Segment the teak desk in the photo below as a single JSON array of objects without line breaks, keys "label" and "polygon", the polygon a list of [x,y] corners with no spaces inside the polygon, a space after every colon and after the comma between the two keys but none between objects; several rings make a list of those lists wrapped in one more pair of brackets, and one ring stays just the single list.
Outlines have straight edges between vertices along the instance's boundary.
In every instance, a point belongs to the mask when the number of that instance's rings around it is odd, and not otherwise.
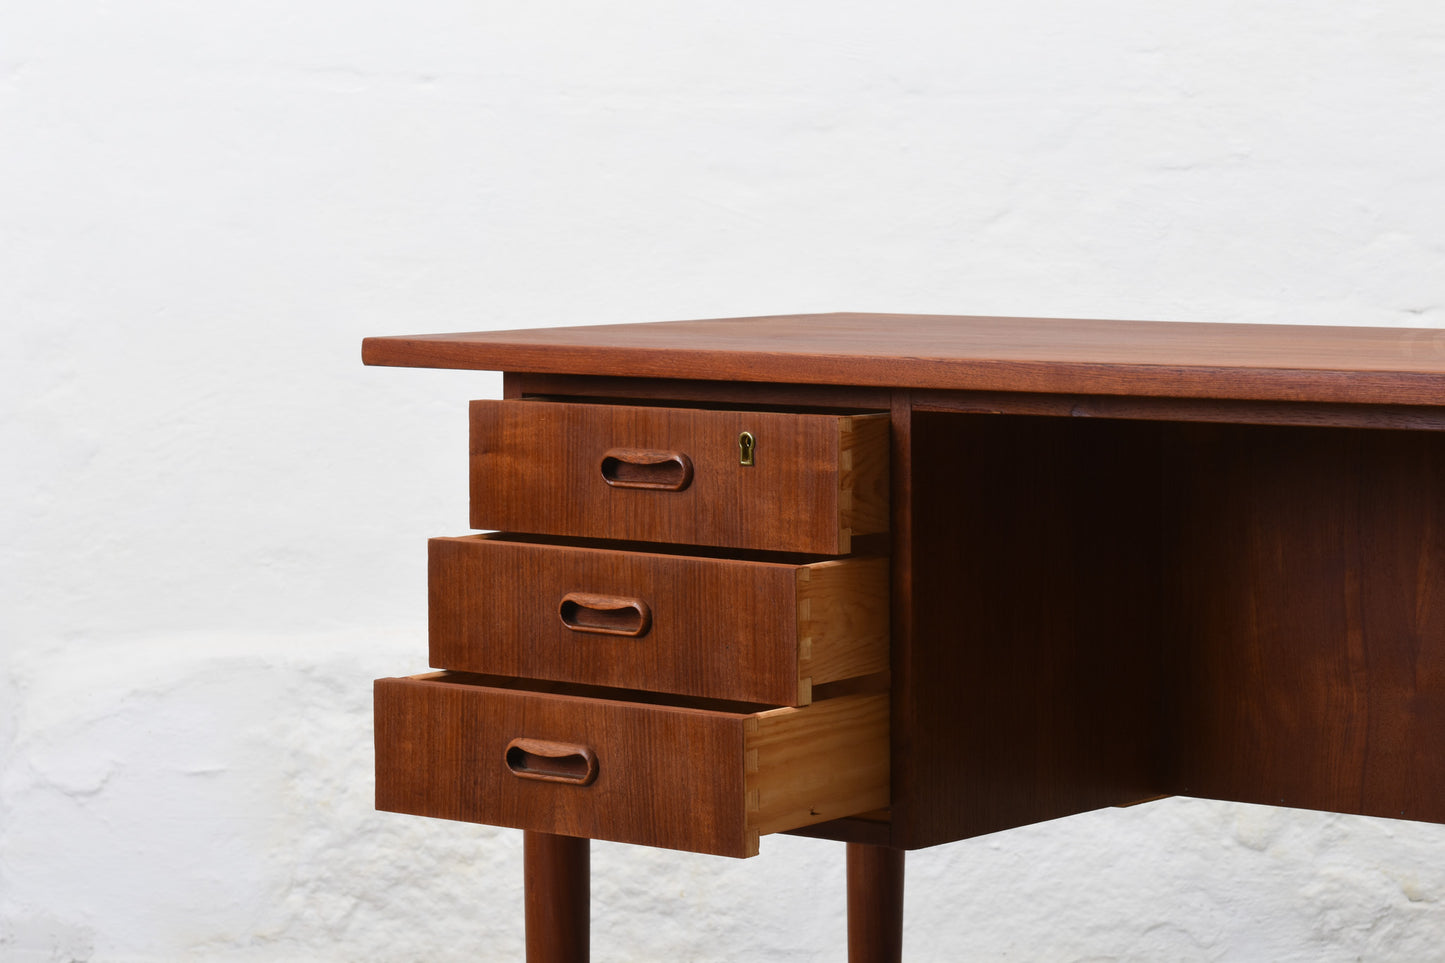
[{"label": "teak desk", "polygon": [[854,314],[849,313],[367,339],[366,364],[504,370],[505,400],[472,404],[472,528],[505,532],[431,542],[431,664],[446,672],[376,683],[377,807],[524,828],[529,960],[586,958],[588,837],[747,856],[768,831],[801,831],[847,841],[851,960],[898,959],[901,941],[903,852],[1093,809],[1174,794],[1445,823],[1445,331]]}]

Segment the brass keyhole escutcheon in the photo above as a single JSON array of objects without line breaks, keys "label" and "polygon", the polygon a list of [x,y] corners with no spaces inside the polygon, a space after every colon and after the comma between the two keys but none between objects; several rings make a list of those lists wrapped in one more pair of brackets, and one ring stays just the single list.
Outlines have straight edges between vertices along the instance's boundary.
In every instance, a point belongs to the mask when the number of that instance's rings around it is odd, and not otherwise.
[{"label": "brass keyhole escutcheon", "polygon": [[738,442],[740,455],[740,464],[744,466],[753,466],[756,444],[756,440],[751,432],[745,431],[739,434]]}]

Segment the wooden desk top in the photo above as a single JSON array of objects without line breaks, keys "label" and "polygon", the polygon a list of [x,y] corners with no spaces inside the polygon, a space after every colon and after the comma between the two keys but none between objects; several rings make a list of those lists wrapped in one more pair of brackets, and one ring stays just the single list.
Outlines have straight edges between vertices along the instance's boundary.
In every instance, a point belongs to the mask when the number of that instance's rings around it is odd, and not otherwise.
[{"label": "wooden desk top", "polygon": [[932,389],[1394,405],[1445,406],[1445,329],[1187,323],[848,313],[833,313],[370,338],[363,343],[363,361],[373,365],[474,369],[536,373]]}]

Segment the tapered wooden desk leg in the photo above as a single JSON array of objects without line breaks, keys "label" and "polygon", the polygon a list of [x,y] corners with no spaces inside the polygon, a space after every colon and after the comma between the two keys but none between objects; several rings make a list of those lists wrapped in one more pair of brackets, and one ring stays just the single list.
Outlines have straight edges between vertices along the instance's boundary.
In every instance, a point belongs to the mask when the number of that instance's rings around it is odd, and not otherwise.
[{"label": "tapered wooden desk leg", "polygon": [[902,956],[904,873],[904,850],[856,843],[848,843],[847,855],[848,963],[900,963]]},{"label": "tapered wooden desk leg", "polygon": [[526,954],[527,963],[587,963],[589,952],[590,906],[590,840],[535,832],[524,832],[525,916]]}]

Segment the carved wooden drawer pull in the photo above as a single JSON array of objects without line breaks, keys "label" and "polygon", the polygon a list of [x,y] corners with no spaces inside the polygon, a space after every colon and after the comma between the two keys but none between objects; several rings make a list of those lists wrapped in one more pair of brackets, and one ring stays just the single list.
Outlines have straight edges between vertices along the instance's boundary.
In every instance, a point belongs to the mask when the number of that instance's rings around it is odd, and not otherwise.
[{"label": "carved wooden drawer pull", "polygon": [[595,753],[588,747],[519,737],[508,744],[505,755],[506,766],[514,775],[523,778],[585,786],[593,782],[596,777],[598,766]]},{"label": "carved wooden drawer pull", "polygon": [[612,487],[677,492],[685,490],[691,483],[693,476],[693,464],[686,454],[675,452],[625,448],[616,448],[605,452],[600,466],[603,479]]},{"label": "carved wooden drawer pull", "polygon": [[633,637],[641,637],[649,631],[652,619],[650,609],[646,602],[638,599],[573,592],[564,596],[558,609],[562,622],[572,631]]}]

